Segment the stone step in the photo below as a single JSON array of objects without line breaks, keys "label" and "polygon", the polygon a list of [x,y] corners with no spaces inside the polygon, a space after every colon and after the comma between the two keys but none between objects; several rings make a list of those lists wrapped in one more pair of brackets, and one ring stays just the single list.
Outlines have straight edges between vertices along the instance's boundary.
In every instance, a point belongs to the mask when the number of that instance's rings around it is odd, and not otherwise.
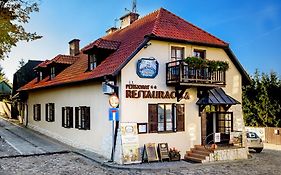
[{"label": "stone step", "polygon": [[195,145],[195,149],[198,150],[204,151],[207,152],[213,152],[213,150],[211,149],[206,149],[204,146],[200,145]]},{"label": "stone step", "polygon": [[212,153],[207,150],[201,150],[193,148],[191,148],[191,152],[193,152],[197,154],[206,155],[204,156],[209,156],[210,153]]},{"label": "stone step", "polygon": [[207,159],[205,158],[209,155],[205,155],[203,154],[197,153],[190,151],[186,154],[189,156],[198,158],[203,159]]},{"label": "stone step", "polygon": [[204,159],[191,156],[187,155],[185,155],[184,160],[195,162],[200,163],[204,162]]}]

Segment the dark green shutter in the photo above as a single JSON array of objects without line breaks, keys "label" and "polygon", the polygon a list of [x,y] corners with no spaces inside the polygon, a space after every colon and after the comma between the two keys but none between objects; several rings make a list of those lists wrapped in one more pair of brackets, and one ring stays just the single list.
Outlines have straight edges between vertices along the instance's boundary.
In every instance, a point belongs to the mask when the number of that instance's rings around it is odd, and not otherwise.
[{"label": "dark green shutter", "polygon": [[90,107],[85,107],[85,129],[86,129],[90,130]]},{"label": "dark green shutter", "polygon": [[41,119],[41,104],[38,104],[37,110],[38,116],[38,121],[42,120]]},{"label": "dark green shutter", "polygon": [[156,104],[149,104],[148,107],[148,116],[149,128],[149,132],[152,133],[157,132],[158,130],[158,105]]},{"label": "dark green shutter", "polygon": [[36,109],[36,105],[33,105],[33,120],[37,121],[35,120],[37,120],[35,114]]},{"label": "dark green shutter", "polygon": [[49,104],[45,104],[45,120],[48,121],[49,121],[48,112],[49,108],[48,110]]},{"label": "dark green shutter", "polygon": [[[79,123],[79,107],[75,107],[75,128],[80,128]],[[80,117],[81,117],[81,116],[80,115]]]},{"label": "dark green shutter", "polygon": [[185,129],[185,119],[184,115],[185,111],[184,108],[184,104],[176,104],[176,118],[177,122],[176,120],[177,131],[184,131]]},{"label": "dark green shutter", "polygon": [[51,115],[52,113],[50,121],[53,122],[55,121],[55,104],[53,103],[51,103],[52,108],[51,109],[51,113],[52,111]]},{"label": "dark green shutter", "polygon": [[65,124],[65,107],[62,107],[62,127],[66,127]]},{"label": "dark green shutter", "polygon": [[70,123],[69,121],[70,125],[70,126],[68,127],[73,128],[73,107],[69,107],[69,117]]}]

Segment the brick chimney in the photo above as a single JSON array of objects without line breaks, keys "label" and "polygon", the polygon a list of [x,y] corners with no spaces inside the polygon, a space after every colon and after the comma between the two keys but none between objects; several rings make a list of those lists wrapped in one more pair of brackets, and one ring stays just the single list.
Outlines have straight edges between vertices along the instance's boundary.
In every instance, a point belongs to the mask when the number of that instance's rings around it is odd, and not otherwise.
[{"label": "brick chimney", "polygon": [[112,27],[110,28],[105,32],[108,34],[110,34],[118,30],[116,27]]},{"label": "brick chimney", "polygon": [[122,29],[128,26],[134,22],[134,21],[138,20],[139,14],[132,12],[129,13],[125,15],[120,18],[121,24],[121,29]]},{"label": "brick chimney", "polygon": [[71,56],[75,56],[79,54],[80,50],[79,45],[80,40],[78,39],[74,39],[70,41],[69,44],[69,48],[70,54]]}]

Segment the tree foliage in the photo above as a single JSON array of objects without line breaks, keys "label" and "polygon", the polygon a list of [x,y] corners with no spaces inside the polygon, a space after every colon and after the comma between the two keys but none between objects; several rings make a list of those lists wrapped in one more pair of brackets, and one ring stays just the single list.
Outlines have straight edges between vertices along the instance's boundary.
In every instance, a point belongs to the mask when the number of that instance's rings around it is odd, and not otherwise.
[{"label": "tree foliage", "polygon": [[3,69],[0,64],[0,81],[6,80],[5,81],[7,80],[5,76],[5,72],[4,74]]},{"label": "tree foliage", "polygon": [[30,41],[35,40],[41,38],[36,32],[32,33],[28,32],[25,30],[23,25],[29,22],[31,12],[37,12],[39,11],[38,4],[38,0],[0,0],[0,59],[3,59],[9,55],[6,55],[10,52],[12,47],[17,45],[16,44],[20,41]]},{"label": "tree foliage", "polygon": [[243,108],[245,124],[248,126],[260,126],[277,127],[281,127],[281,80],[275,72],[272,72],[268,74],[262,73],[261,75],[257,70],[252,78],[252,81],[250,85],[243,87]]}]

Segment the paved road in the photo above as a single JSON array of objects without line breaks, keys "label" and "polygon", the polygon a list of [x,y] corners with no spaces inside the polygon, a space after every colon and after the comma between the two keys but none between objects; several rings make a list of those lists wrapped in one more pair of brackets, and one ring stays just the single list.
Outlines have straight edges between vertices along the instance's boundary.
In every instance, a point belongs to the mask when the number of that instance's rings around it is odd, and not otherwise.
[{"label": "paved road", "polygon": [[138,175],[157,174],[162,175],[166,174],[171,175],[187,175],[191,174],[198,175],[222,175],[226,174],[235,175],[280,175],[280,171],[281,163],[280,164],[281,151],[269,150],[265,150],[259,154],[253,154],[253,158],[249,160],[222,163],[216,164],[199,164],[167,170],[168,169],[160,170],[126,170],[110,168],[102,166],[101,165],[74,153],[59,154],[35,156],[27,157],[5,158],[0,159],[0,174],[10,175],[10,174],[33,175],[51,175],[58,174],[62,175],[75,174],[82,175],[95,174],[102,175],[100,174],[124,175]]},{"label": "paved road", "polygon": [[20,154],[24,155],[41,154],[47,153],[60,152],[69,150],[69,147],[57,141],[30,130],[26,128],[17,126],[10,123],[0,118],[0,136],[7,142]]},{"label": "paved road", "polygon": [[[15,126],[1,119],[0,120],[0,136],[10,143],[15,148],[22,154],[28,154],[32,156],[11,157],[1,158],[1,155],[14,155],[16,151],[13,151],[11,147],[0,139],[0,175],[20,174],[23,175],[33,175],[73,174],[85,175],[92,174],[128,174],[132,175],[161,174],[165,174],[174,175],[179,174],[183,175],[190,174],[202,175],[211,174],[235,174],[242,175],[246,174],[253,175],[262,175],[266,174],[273,175],[280,175],[281,159],[281,150],[275,150],[265,149],[261,154],[252,153],[253,159],[209,164],[193,164],[180,162],[166,163],[152,163],[148,166],[155,167],[160,167],[160,170],[142,170],[109,168],[93,161],[73,152],[67,153],[62,153],[70,148],[54,140],[40,134],[37,134],[25,128]],[[57,154],[41,155],[34,155],[34,153],[46,153],[61,152]],[[163,168],[168,166],[172,167],[168,169]],[[92,157],[99,157],[93,154]],[[89,154],[86,151],[85,154]]]}]

